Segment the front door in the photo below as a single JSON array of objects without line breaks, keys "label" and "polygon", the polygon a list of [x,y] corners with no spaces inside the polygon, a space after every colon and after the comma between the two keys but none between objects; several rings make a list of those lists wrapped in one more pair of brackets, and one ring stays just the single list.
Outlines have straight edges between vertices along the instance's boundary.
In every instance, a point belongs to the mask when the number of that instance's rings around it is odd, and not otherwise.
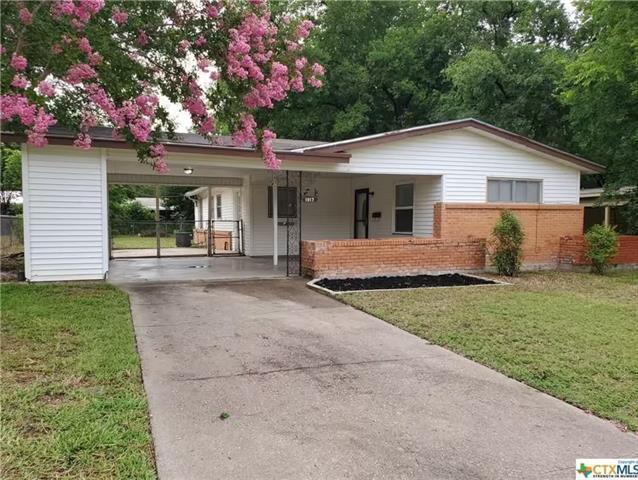
[{"label": "front door", "polygon": [[369,189],[361,189],[355,190],[355,209],[354,216],[355,220],[354,227],[354,238],[368,238],[369,214]]}]

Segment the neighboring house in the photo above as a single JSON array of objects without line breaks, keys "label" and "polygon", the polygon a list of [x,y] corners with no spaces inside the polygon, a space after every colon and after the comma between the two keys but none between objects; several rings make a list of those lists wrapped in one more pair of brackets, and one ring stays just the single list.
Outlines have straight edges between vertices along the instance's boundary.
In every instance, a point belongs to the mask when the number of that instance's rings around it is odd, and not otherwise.
[{"label": "neighboring house", "polygon": [[[155,212],[157,205],[155,197],[137,197],[130,202],[136,202],[146,208]],[[165,202],[161,199],[159,201],[159,211],[162,212],[166,210]]]},{"label": "neighboring house", "polygon": [[241,235],[242,231],[241,212],[241,189],[229,187],[214,187],[206,186],[189,191],[184,195],[194,201],[194,214],[193,243],[198,246],[208,246],[207,238],[211,238],[211,251],[242,253]]},{"label": "neighboring house", "polygon": [[595,224],[610,226],[614,226],[619,233],[626,233],[627,229],[627,225],[623,215],[624,209],[627,202],[623,199],[623,195],[629,192],[627,186],[619,191],[617,197],[613,200],[604,199],[603,196],[604,189],[600,187],[597,188],[591,188],[581,189],[580,194],[580,203],[584,208],[584,233]]},{"label": "neighboring house", "polygon": [[[62,280],[103,278],[109,270],[108,216],[106,194],[108,183],[199,185],[206,187],[189,193],[198,204],[198,220],[217,219],[216,195],[222,194],[222,221],[228,203],[233,210],[231,220],[242,221],[242,252],[251,256],[299,256],[305,273],[333,275],[352,273],[404,272],[480,268],[485,265],[485,241],[503,208],[513,210],[523,222],[526,234],[523,259],[528,266],[556,266],[560,236],[582,234],[584,209],[579,205],[580,175],[604,171],[602,166],[471,118],[412,128],[332,143],[278,140],[273,147],[283,162],[280,172],[268,171],[255,149],[232,146],[225,136],[213,144],[190,133],[165,142],[170,173],[158,176],[137,161],[135,152],[122,141],[113,139],[109,129],[96,129],[90,133],[97,148],[84,151],[72,147],[73,135],[53,128],[49,147],[39,148],[23,145],[23,177],[25,200],[26,277],[32,280]],[[4,141],[17,140],[6,134]]]}]

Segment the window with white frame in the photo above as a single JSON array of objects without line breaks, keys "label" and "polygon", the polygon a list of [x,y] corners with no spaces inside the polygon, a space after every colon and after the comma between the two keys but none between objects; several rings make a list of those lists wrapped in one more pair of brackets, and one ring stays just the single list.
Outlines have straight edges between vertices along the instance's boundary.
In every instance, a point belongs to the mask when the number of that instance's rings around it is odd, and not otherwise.
[{"label": "window with white frame", "polygon": [[517,203],[541,203],[541,196],[542,182],[537,180],[501,179],[488,179],[487,184],[487,202]]},{"label": "window with white frame", "polygon": [[411,234],[413,230],[414,193],[414,184],[400,184],[395,186],[395,199],[394,232],[401,234]]},{"label": "window with white frame", "polygon": [[216,219],[218,219],[218,220],[222,218],[222,195],[217,193],[216,198]]}]

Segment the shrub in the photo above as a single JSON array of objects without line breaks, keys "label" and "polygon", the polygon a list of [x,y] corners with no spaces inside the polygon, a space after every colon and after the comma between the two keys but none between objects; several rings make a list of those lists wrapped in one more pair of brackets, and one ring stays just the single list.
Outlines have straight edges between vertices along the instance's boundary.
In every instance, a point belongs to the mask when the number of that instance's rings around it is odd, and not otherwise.
[{"label": "shrub", "polygon": [[601,225],[593,225],[585,235],[585,239],[587,247],[586,254],[586,258],[590,260],[592,264],[592,272],[602,275],[608,266],[609,262],[615,255],[618,249],[618,233],[612,228]]},{"label": "shrub", "polygon": [[511,212],[506,210],[501,213],[501,215],[492,232],[494,238],[493,243],[492,264],[500,275],[514,276],[520,271],[522,260],[522,244],[525,236],[520,222],[516,216]]}]

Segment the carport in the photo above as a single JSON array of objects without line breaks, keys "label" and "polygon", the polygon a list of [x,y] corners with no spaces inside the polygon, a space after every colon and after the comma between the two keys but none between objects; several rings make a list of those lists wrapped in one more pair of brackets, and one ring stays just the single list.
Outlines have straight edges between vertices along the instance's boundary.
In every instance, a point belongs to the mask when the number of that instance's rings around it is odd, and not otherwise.
[{"label": "carport", "polygon": [[123,258],[111,260],[109,275],[109,282],[120,285],[131,284],[174,283],[245,280],[286,278],[286,261],[281,261],[275,266],[270,257],[222,256],[205,257],[140,258]]}]

